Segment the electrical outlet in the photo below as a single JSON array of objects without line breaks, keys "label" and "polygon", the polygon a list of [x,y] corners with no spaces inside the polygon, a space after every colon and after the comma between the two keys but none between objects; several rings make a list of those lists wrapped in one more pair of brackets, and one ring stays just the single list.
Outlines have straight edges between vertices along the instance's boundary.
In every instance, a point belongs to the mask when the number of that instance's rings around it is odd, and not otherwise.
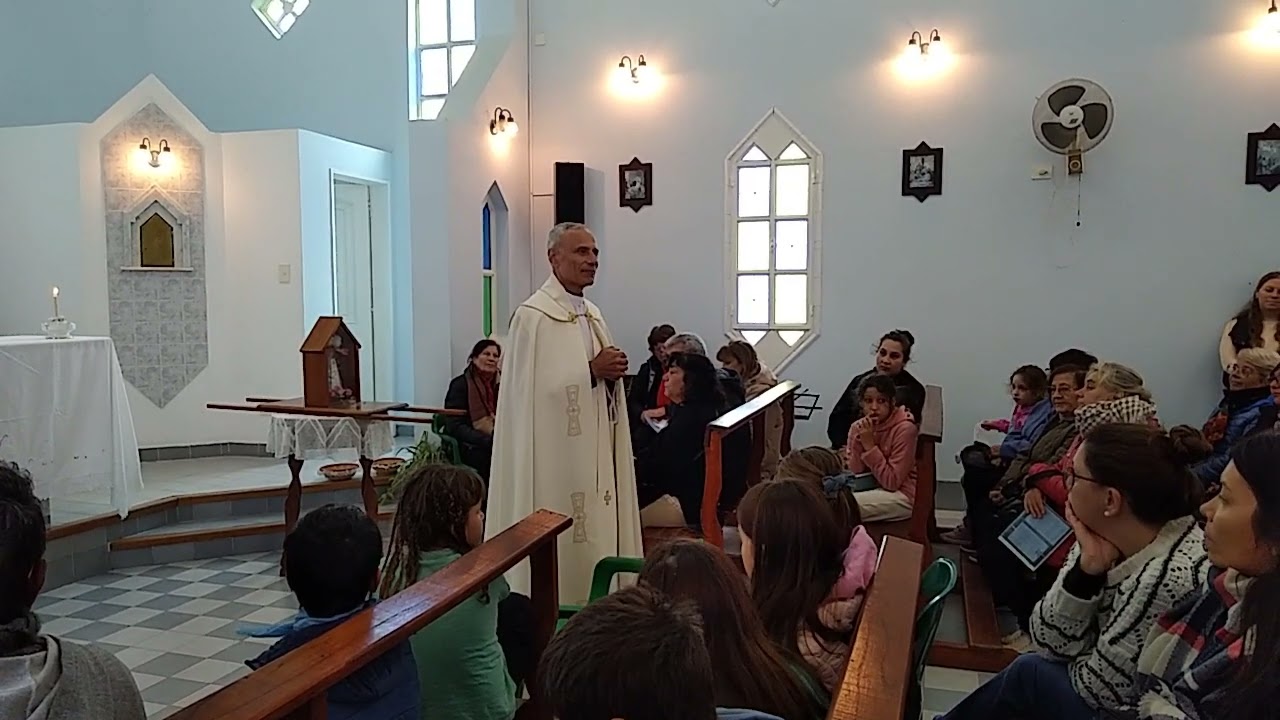
[{"label": "electrical outlet", "polygon": [[1032,180],[1050,180],[1053,176],[1052,167],[1047,165],[1039,165],[1032,168],[1031,177]]},{"label": "electrical outlet", "polygon": [[279,284],[291,284],[291,265],[287,264],[279,264],[277,270],[277,278]]}]

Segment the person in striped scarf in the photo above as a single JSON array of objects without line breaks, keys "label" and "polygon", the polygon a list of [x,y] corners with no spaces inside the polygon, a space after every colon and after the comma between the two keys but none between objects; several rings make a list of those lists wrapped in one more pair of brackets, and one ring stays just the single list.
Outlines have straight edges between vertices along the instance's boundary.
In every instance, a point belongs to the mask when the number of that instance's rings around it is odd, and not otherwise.
[{"label": "person in striped scarf", "polygon": [[1149,634],[1138,662],[1139,716],[1145,720],[1261,720],[1275,718],[1280,710],[1280,533],[1280,433],[1268,432],[1248,437],[1231,450],[1231,460],[1221,475],[1222,490],[1201,508],[1207,519],[1205,545],[1213,568],[1203,589],[1163,615]]}]

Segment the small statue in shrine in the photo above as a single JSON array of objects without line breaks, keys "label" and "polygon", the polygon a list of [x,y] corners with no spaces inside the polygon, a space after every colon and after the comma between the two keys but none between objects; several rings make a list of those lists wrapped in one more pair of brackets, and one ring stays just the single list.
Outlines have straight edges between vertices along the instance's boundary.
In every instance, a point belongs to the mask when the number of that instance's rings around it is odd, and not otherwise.
[{"label": "small statue in shrine", "polygon": [[330,397],[334,404],[342,404],[351,401],[353,393],[346,385],[343,380],[343,375],[341,367],[340,358],[344,358],[350,353],[343,345],[342,337],[338,334],[334,334],[329,340],[328,357],[328,373]]}]

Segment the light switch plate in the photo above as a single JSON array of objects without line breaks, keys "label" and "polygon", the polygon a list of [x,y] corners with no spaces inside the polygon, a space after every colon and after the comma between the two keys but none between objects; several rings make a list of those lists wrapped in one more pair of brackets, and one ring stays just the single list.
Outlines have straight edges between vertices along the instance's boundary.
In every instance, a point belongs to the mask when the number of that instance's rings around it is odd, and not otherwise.
[{"label": "light switch plate", "polygon": [[1053,176],[1052,167],[1047,165],[1039,165],[1037,166],[1033,166],[1031,173],[1031,180],[1050,180]]},{"label": "light switch plate", "polygon": [[277,270],[277,278],[279,284],[291,284],[291,265],[287,264],[279,264]]},{"label": "light switch plate", "polygon": [[536,33],[534,37],[534,46],[546,46],[546,38],[545,33]]}]

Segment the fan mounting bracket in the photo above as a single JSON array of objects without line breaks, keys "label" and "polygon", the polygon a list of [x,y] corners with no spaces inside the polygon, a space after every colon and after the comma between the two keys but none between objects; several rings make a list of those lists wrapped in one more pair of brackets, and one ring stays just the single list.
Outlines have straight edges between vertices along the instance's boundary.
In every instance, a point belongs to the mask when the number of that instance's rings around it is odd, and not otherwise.
[{"label": "fan mounting bracket", "polygon": [[1083,174],[1083,153],[1078,150],[1071,150],[1066,155],[1066,163],[1068,175],[1079,175]]}]

